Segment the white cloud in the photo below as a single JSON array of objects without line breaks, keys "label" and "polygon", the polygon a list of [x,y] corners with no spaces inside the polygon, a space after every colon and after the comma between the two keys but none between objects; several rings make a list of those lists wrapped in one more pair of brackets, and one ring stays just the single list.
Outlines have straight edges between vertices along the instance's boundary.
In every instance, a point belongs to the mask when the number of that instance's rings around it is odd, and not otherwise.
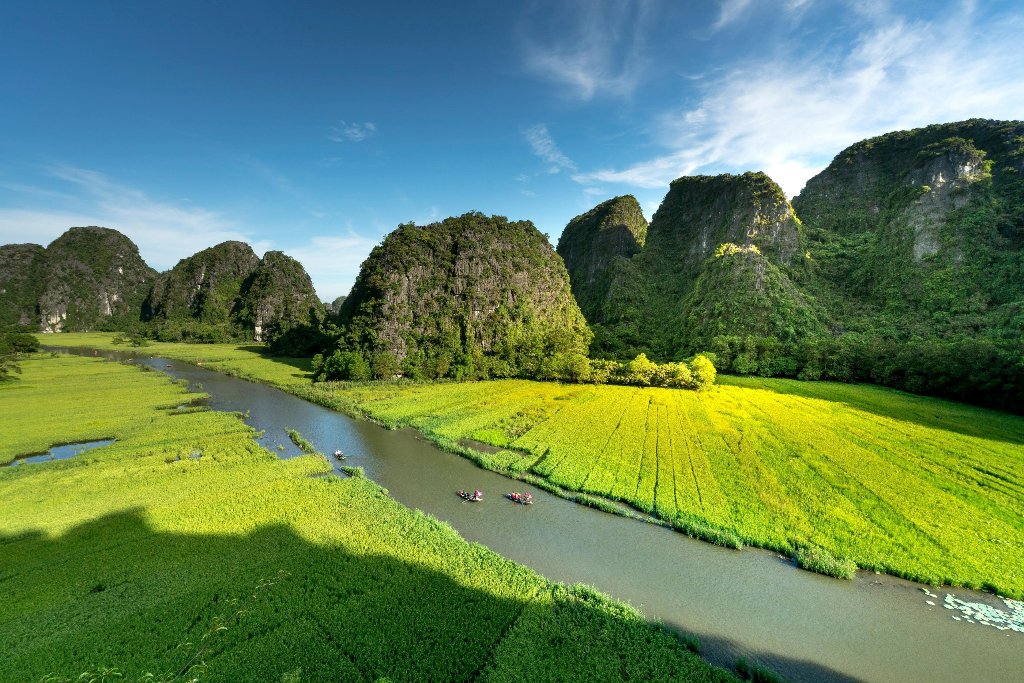
[{"label": "white cloud", "polygon": [[546,28],[556,27],[557,38],[545,40],[540,38],[537,31],[524,39],[524,58],[527,68],[544,78],[567,87],[572,95],[583,100],[589,100],[598,95],[630,96],[642,78],[645,64],[643,57],[644,38],[650,17],[650,3],[645,0],[629,3],[600,0],[578,0],[560,7],[565,12],[560,21],[553,16],[552,5],[543,3],[542,21]]},{"label": "white cloud", "polygon": [[348,123],[345,121],[341,121],[335,126],[331,126],[327,138],[338,143],[347,141],[354,142],[360,142],[373,135],[377,132],[377,128],[375,124],[371,122],[359,123]]},{"label": "white cloud", "polygon": [[306,243],[284,250],[288,255],[298,260],[310,275],[315,285],[319,297],[323,300],[329,302],[349,291],[362,263],[376,244],[374,239],[358,235],[349,228],[344,235],[314,236]]},{"label": "white cloud", "polygon": [[524,130],[523,135],[530,145],[534,154],[548,164],[548,173],[558,173],[562,170],[576,170],[576,164],[565,155],[558,147],[551,136],[546,126],[541,123]]},{"label": "white cloud", "polygon": [[70,227],[96,225],[115,229],[127,235],[137,244],[144,259],[153,267],[162,270],[170,268],[180,259],[225,240],[239,240],[249,242],[258,253],[269,247],[269,243],[256,241],[222,214],[198,207],[182,206],[152,199],[143,192],[116,182],[99,172],[63,165],[47,168],[50,175],[79,190],[78,195],[22,186],[17,195],[38,199],[41,193],[65,198],[66,207],[56,208],[51,204],[44,208],[33,207],[0,209],[0,243],[31,241],[46,245]]},{"label": "white cloud", "polygon": [[976,117],[1015,119],[1024,111],[1024,60],[1019,59],[1019,45],[1024,26],[1021,16],[978,19],[969,3],[939,22],[913,22],[891,15],[882,7],[848,47],[815,50],[804,44],[799,52],[735,67],[722,76],[701,83],[703,96],[695,106],[668,114],[657,125],[656,137],[666,152],[620,169],[603,169],[574,175],[579,183],[618,183],[646,188],[663,188],[674,178],[691,173],[742,170],[765,170],[792,196],[839,151],[858,140],[896,130]]}]

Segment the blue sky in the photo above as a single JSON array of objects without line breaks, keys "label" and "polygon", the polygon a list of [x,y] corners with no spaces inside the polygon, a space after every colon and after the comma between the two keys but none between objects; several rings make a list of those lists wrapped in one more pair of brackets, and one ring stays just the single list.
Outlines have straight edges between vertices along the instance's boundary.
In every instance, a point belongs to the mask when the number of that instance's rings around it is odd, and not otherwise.
[{"label": "blue sky", "polygon": [[303,261],[325,301],[346,293],[369,250],[400,222],[424,223],[473,210],[531,220],[554,241],[570,218],[617,194],[635,193],[649,218],[676,176],[764,169],[792,196],[845,145],[892,130],[970,118],[1024,119],[1024,9],[1020,2],[912,2],[808,0],[451,2],[32,2],[17,0],[0,9],[0,242],[48,243],[72,225],[105,225],[130,235],[149,264],[163,271],[194,252],[227,239],[247,240],[260,252],[277,248]]}]

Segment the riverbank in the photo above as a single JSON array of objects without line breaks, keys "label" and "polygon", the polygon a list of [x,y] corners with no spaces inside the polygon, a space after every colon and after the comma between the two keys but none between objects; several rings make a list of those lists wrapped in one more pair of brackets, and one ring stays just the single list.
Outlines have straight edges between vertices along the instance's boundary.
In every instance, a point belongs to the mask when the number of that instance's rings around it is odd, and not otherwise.
[{"label": "riverbank", "polygon": [[[5,596],[0,632],[6,655],[0,663],[0,680],[75,680],[85,671],[139,681],[149,672],[161,680],[178,672],[223,680],[487,680],[631,678],[647,680],[733,680],[691,653],[674,633],[645,621],[638,611],[581,586],[561,587],[477,544],[468,543],[445,524],[397,504],[366,478],[321,478],[331,467],[314,455],[281,460],[252,440],[255,433],[233,414],[179,409],[197,397],[162,375],[119,364],[67,357],[25,359],[20,379],[0,386],[0,412],[22,416],[0,426],[0,454],[18,456],[20,447],[6,444],[71,441],[101,432],[117,441],[68,460],[0,469],[0,494],[6,505],[0,523],[0,575],[4,576]],[[122,393],[132,398],[115,410],[93,409],[113,402]],[[56,401],[61,401],[61,419],[49,419]]]},{"label": "riverbank", "polygon": [[[1024,595],[1024,523],[1017,511],[1024,489],[1024,418],[868,386],[723,377],[723,385],[704,393],[622,387],[590,387],[519,381],[432,385],[392,384],[311,386],[305,378],[303,362],[264,358],[252,347],[156,344],[140,351],[202,364],[236,376],[269,383],[327,406],[389,425],[414,427],[443,447],[469,456],[485,467],[537,482],[571,496],[582,494],[619,500],[699,535],[718,535],[791,555],[799,548],[820,548],[865,568],[928,583],[990,589],[1015,598]],[[116,349],[105,334],[44,336],[44,343]],[[458,444],[470,438],[505,450],[486,454]]]}]

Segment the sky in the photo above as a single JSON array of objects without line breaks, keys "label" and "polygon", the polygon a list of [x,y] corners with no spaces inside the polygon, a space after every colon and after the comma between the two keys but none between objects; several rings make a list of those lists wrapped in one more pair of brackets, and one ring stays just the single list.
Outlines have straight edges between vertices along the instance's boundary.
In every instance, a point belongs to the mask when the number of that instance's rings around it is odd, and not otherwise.
[{"label": "sky", "polygon": [[325,302],[347,293],[369,251],[402,222],[429,223],[473,210],[531,221],[555,243],[568,220],[610,197],[633,193],[650,219],[674,178],[686,175],[765,171],[792,197],[842,149],[862,139],[896,130],[971,118],[1024,119],[1024,2],[1006,1],[766,0],[623,0],[372,2],[78,2],[12,0],[0,8],[0,244],[30,242],[46,245],[71,226],[102,225],[128,234],[149,264],[162,271],[195,252],[231,238],[249,242],[258,253],[279,249],[303,262]]}]

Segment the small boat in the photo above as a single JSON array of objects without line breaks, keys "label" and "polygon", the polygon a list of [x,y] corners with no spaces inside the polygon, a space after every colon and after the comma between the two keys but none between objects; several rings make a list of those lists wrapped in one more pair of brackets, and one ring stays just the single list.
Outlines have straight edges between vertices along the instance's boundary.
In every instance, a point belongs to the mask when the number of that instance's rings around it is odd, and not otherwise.
[{"label": "small boat", "polygon": [[335,450],[333,454],[336,459],[340,460],[344,460],[345,456],[340,449],[336,450]]},{"label": "small boat", "polygon": [[478,502],[482,501],[482,493],[479,489],[472,492],[461,490],[457,491],[457,495],[464,500],[471,502]]},{"label": "small boat", "polygon": [[514,502],[524,505],[529,505],[533,504],[532,494],[528,492],[524,493],[514,492],[506,494],[506,498]]}]

